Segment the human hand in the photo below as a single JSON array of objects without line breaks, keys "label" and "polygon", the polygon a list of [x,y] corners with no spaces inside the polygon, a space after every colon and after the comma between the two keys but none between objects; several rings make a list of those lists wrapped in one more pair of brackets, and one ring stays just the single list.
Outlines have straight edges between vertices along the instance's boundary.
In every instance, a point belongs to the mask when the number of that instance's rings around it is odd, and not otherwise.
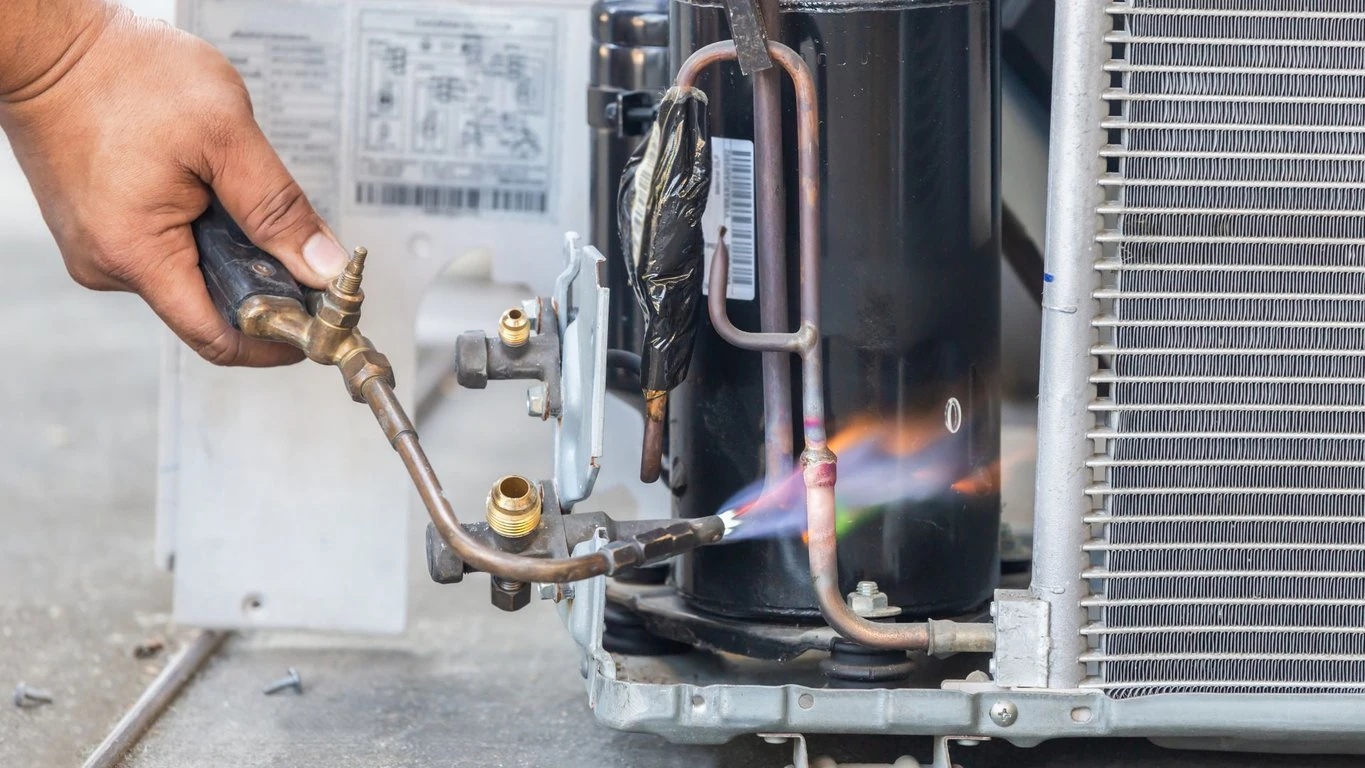
[{"label": "human hand", "polygon": [[214,309],[201,274],[190,224],[206,209],[214,193],[252,241],[279,259],[300,282],[319,289],[343,269],[347,255],[274,152],[255,121],[246,87],[227,59],[207,43],[162,23],[142,19],[117,6],[85,1],[67,4],[73,30],[57,50],[54,66],[16,83],[0,79],[0,127],[7,133],[72,277],[85,288],[137,292],[176,334],[208,361],[221,365],[268,366],[297,362],[302,353],[287,346],[247,338],[230,327]]}]

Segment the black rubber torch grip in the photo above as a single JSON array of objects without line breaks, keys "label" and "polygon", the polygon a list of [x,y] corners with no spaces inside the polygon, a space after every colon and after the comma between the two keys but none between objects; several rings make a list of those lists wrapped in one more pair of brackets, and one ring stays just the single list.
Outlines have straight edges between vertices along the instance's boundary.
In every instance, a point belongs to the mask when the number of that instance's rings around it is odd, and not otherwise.
[{"label": "black rubber torch grip", "polygon": [[208,210],[191,225],[199,254],[199,264],[213,302],[220,313],[234,328],[238,328],[238,310],[247,299],[257,296],[277,296],[304,302],[302,289],[289,272],[278,260],[253,244],[215,197]]}]

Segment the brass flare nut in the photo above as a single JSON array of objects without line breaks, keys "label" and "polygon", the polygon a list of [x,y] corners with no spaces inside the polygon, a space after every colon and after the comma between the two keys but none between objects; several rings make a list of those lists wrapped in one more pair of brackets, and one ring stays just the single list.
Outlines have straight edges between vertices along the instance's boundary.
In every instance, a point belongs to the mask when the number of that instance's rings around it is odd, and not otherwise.
[{"label": "brass flare nut", "polygon": [[506,346],[516,348],[524,346],[529,340],[531,332],[531,323],[529,318],[521,308],[513,308],[503,314],[499,323],[499,337]]},{"label": "brass flare nut", "polygon": [[349,294],[342,294],[332,290],[327,290],[322,296],[316,308],[316,316],[318,320],[330,326],[341,329],[350,330],[356,328],[359,323],[364,297],[363,293]]},{"label": "brass flare nut", "polygon": [[395,387],[395,380],[392,367],[387,357],[371,347],[362,347],[351,354],[338,364],[349,393],[356,402],[361,403],[365,402],[362,390],[365,383],[374,378],[378,378]]},{"label": "brass flare nut", "polygon": [[495,483],[487,499],[487,520],[491,529],[504,538],[517,539],[530,535],[539,527],[542,505],[539,487],[529,479],[519,476],[507,476]]}]

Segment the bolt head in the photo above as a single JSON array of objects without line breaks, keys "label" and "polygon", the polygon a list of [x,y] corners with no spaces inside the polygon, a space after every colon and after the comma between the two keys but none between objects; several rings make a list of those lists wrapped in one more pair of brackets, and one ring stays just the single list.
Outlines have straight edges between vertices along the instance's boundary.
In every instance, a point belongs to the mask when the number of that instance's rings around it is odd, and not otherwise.
[{"label": "bolt head", "polygon": [[521,305],[523,313],[530,322],[533,329],[537,328],[541,312],[541,302],[539,298],[524,300]]},{"label": "bolt head", "polygon": [[527,416],[544,420],[548,417],[548,401],[546,388],[543,383],[537,382],[528,387],[527,396]]},{"label": "bolt head", "polygon": [[1016,705],[1010,701],[996,701],[991,707],[989,711],[989,715],[992,721],[997,725],[1001,727],[1008,727],[1013,725],[1018,719],[1018,710]]}]

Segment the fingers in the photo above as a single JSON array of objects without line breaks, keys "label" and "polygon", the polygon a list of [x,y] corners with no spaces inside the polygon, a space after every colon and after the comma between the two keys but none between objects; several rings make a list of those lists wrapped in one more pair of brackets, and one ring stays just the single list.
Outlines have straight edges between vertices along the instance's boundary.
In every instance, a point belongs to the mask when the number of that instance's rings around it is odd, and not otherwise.
[{"label": "fingers", "polygon": [[[225,366],[268,367],[293,364],[303,359],[303,352],[287,345],[248,338],[234,329],[221,317],[210,298],[195,258],[167,258],[159,265],[160,269],[140,271],[128,278],[129,287],[140,295],[166,324],[189,346],[210,363]],[[179,245],[193,253],[195,247],[190,229],[185,227],[175,237]]]},{"label": "fingers", "polygon": [[223,205],[254,243],[280,260],[299,281],[315,288],[322,288],[344,269],[349,256],[311,205],[302,189],[289,173],[255,122],[248,119],[241,123],[230,138],[218,146],[222,156],[209,164],[215,170],[210,183]]}]

